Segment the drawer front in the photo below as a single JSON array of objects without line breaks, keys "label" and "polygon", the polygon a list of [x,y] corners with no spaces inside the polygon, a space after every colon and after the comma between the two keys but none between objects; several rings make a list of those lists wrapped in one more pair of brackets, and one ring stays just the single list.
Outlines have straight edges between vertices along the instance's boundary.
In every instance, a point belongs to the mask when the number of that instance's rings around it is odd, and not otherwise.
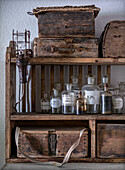
[{"label": "drawer front", "polygon": [[125,158],[125,124],[98,124],[97,127],[97,157],[104,158]]},{"label": "drawer front", "polygon": [[[36,132],[35,131],[34,133],[34,129],[30,130],[26,130],[26,129],[20,131],[18,145],[17,156],[21,158],[24,157],[22,153],[34,158],[45,158],[50,156],[57,157],[64,157],[69,149],[72,145],[74,143],[77,141],[79,136],[80,130],[77,130],[79,131],[69,129],[67,130],[62,129],[58,130],[51,131],[51,130],[46,131],[40,130],[35,130]],[[85,131],[82,136],[80,142],[79,146],[72,152],[71,157],[87,157],[88,155],[88,131]]]},{"label": "drawer front", "polygon": [[71,38],[35,38],[34,41],[34,53],[35,57],[38,56],[48,57],[52,56],[59,57],[80,57],[84,58],[93,57],[97,58],[98,56],[98,39],[90,38],[92,39],[78,38],[73,38],[69,37]]}]

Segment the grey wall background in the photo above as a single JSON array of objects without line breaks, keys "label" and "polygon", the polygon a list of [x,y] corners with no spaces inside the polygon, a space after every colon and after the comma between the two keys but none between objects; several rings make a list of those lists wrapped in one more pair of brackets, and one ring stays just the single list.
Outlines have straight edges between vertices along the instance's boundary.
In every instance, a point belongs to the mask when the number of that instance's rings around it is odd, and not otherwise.
[{"label": "grey wall background", "polygon": [[[98,7],[102,9],[101,10],[97,18],[95,23],[96,25],[96,37],[99,37],[103,30],[106,23],[110,21],[111,20],[125,20],[125,0],[71,0],[0,0],[0,170],[3,165],[5,161],[4,162],[5,152],[4,154],[5,146],[5,56],[6,48],[9,44],[9,41],[12,40],[12,30],[17,30],[23,32],[24,32],[25,28],[30,30],[31,32],[31,41],[33,41],[34,37],[38,37],[38,32],[37,19],[34,17],[27,15],[27,11],[32,11],[32,9],[37,7],[40,6],[54,6],[75,5],[90,5],[94,4]],[[125,66],[112,66],[111,71],[112,79],[111,77],[111,81],[114,85],[118,81],[125,81]]]}]

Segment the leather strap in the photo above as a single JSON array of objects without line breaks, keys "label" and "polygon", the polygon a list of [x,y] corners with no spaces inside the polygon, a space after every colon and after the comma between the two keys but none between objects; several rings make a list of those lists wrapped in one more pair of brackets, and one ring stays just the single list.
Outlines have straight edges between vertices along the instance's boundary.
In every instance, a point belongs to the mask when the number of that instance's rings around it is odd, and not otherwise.
[{"label": "leather strap", "polygon": [[[34,159],[25,154],[21,151],[20,151],[23,156],[24,156],[32,162],[42,165],[51,165],[55,166],[60,167],[68,162],[71,154],[74,149],[79,145],[81,137],[82,137],[84,131],[88,129],[85,128],[81,130],[79,136],[78,140],[71,146],[64,158],[62,163],[57,162],[53,161],[45,162],[41,162]],[[19,127],[16,127],[15,136],[15,140],[17,148],[18,148],[18,141],[19,137],[20,129]]]}]

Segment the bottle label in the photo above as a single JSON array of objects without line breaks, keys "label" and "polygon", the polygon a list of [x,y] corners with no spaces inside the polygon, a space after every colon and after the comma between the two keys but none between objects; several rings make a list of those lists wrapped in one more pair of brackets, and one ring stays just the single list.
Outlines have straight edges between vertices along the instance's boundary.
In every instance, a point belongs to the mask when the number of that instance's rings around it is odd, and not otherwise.
[{"label": "bottle label", "polygon": [[65,106],[75,106],[75,103],[76,99],[75,95],[62,95],[62,105]]},{"label": "bottle label", "polygon": [[100,92],[101,91],[85,91],[85,97],[87,100],[87,104],[99,104]]},{"label": "bottle label", "polygon": [[123,105],[123,101],[122,98],[115,98],[117,99],[113,99],[113,105],[114,109],[122,109]]},{"label": "bottle label", "polygon": [[61,100],[58,98],[53,98],[50,100],[50,104],[52,108],[59,108],[61,105]]},{"label": "bottle label", "polygon": [[49,102],[41,102],[41,110],[50,110],[51,109],[50,104]]}]

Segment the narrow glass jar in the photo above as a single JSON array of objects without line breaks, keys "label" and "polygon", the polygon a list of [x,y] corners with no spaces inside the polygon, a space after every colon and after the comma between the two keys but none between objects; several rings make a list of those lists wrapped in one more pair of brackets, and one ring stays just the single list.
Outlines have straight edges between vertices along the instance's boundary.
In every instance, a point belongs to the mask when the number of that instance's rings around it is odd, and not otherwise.
[{"label": "narrow glass jar", "polygon": [[75,114],[75,109],[76,99],[76,95],[74,91],[72,89],[72,84],[66,84],[66,91],[65,89],[62,93],[62,113],[65,114]]},{"label": "narrow glass jar", "polygon": [[101,92],[100,103],[101,108],[100,109],[102,114],[111,114],[112,112],[112,93],[108,91],[108,87],[106,82],[104,85],[104,90],[105,91]]},{"label": "narrow glass jar", "polygon": [[118,88],[114,90],[114,95],[112,97],[112,112],[115,113],[122,113],[123,111],[123,99],[121,95],[119,93],[119,89]]},{"label": "narrow glass jar", "polygon": [[87,113],[99,113],[100,111],[100,107],[99,103],[100,99],[100,88],[96,85],[94,83],[94,77],[90,76],[88,76],[88,80],[87,78],[88,84],[83,86],[82,89],[82,95],[85,94],[85,98],[87,99]]},{"label": "narrow glass jar", "polygon": [[50,99],[51,111],[51,113],[61,113],[61,99],[59,94],[57,90],[55,89],[53,89],[53,94]]},{"label": "narrow glass jar", "polygon": [[106,83],[108,88],[108,92],[109,90],[112,94],[113,96],[114,92],[114,86],[110,84],[109,85],[109,81],[108,76],[103,76],[102,79],[102,83],[98,85],[100,88],[101,92],[105,91],[104,90],[104,84]]},{"label": "narrow glass jar", "polygon": [[81,92],[81,90],[78,94],[78,98],[76,100],[76,114],[78,115],[86,113],[87,107],[86,108],[87,100],[84,95],[83,97]]},{"label": "narrow glass jar", "polygon": [[49,94],[46,92],[44,92],[43,96],[44,96],[41,100],[41,109],[42,113],[44,113],[45,114],[50,113],[51,109],[50,103]]}]

